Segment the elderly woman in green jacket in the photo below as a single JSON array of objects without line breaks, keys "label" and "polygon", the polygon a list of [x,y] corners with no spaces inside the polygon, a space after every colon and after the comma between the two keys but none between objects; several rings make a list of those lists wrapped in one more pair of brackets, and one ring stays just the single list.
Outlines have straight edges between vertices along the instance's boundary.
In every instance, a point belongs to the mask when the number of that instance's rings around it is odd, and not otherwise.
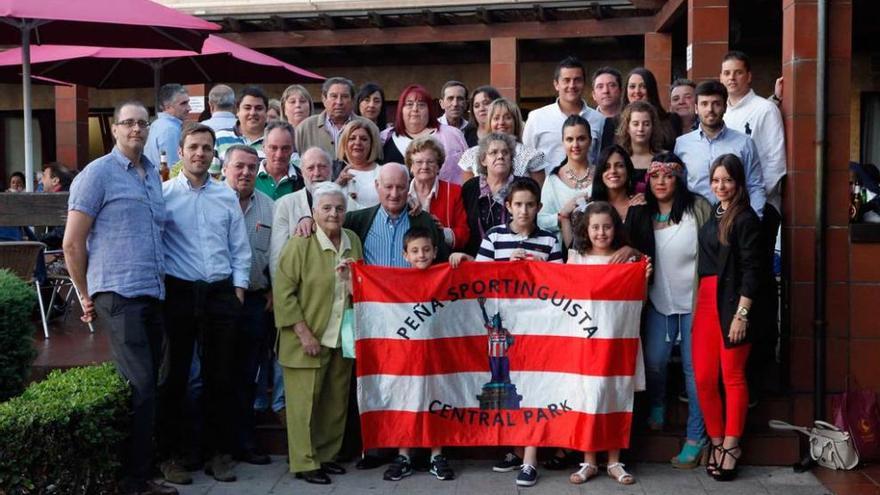
[{"label": "elderly woman in green jacket", "polygon": [[357,235],[342,227],[346,211],[346,196],[337,184],[326,182],[317,186],[313,192],[313,216],[316,227],[315,235],[308,237],[293,237],[286,244],[280,257],[273,288],[276,325],[278,329],[278,359],[283,369],[286,396],[298,399],[289,403],[286,410],[291,472],[310,483],[327,484],[331,482],[328,474],[345,474],[345,469],[331,461],[341,447],[346,419],[352,360],[342,358],[341,331],[344,309],[350,305],[348,264],[362,258],[362,245]]}]

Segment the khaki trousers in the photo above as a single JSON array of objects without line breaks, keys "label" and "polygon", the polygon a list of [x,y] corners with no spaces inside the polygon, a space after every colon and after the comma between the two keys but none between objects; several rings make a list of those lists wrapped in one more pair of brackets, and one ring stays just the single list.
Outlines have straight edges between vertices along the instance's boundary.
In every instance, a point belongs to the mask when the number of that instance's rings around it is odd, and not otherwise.
[{"label": "khaki trousers", "polygon": [[287,398],[286,412],[290,471],[295,473],[309,471],[320,468],[321,463],[331,461],[341,447],[347,415],[351,372],[353,360],[343,358],[341,348],[333,349],[321,346],[320,368],[295,368],[283,367],[285,393]]}]

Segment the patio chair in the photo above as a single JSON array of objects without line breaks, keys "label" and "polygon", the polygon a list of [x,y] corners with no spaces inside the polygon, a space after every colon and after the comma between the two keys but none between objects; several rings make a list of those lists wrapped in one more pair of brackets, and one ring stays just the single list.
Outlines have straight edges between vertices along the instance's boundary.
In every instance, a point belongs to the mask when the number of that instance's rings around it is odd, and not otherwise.
[{"label": "patio chair", "polygon": [[[57,250],[55,251],[47,251],[43,254],[49,255],[50,253],[58,258],[53,264],[47,264],[47,283],[52,289],[51,298],[47,306],[46,317],[47,320],[51,319],[51,315],[55,307],[56,299],[60,299],[63,303],[63,320],[65,323],[69,313],[72,295],[76,294],[76,300],[79,305],[80,295],[79,290],[73,282],[64,266],[63,255],[63,251]],[[94,327],[92,322],[87,322],[90,333],[94,333]],[[52,267],[56,265],[60,267],[58,270]]]},{"label": "patio chair", "polygon": [[46,247],[44,243],[29,241],[19,241],[15,242],[0,242],[0,269],[7,269],[24,281],[29,284],[33,284],[35,288],[39,305],[44,335],[48,340],[49,336],[45,306],[43,301],[40,282],[34,275],[38,258]]}]

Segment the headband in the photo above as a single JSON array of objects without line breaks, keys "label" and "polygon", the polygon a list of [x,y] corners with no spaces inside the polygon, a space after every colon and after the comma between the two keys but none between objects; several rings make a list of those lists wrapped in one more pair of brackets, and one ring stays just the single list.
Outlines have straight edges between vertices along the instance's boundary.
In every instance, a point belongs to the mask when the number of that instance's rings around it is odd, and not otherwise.
[{"label": "headband", "polygon": [[680,177],[684,177],[684,169],[680,163],[672,162],[667,162],[653,161],[650,165],[647,172],[649,176],[656,173],[671,174]]}]

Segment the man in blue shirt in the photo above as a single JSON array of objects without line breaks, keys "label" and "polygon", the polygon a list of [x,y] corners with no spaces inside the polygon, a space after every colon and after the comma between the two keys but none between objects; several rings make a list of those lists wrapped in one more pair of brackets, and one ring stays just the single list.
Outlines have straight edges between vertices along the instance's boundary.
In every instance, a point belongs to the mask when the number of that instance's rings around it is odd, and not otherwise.
[{"label": "man in blue shirt", "polygon": [[226,85],[221,84],[213,87],[208,94],[208,104],[211,114],[210,118],[201,123],[208,126],[216,132],[222,130],[232,129],[238,120],[234,113],[235,109],[235,94],[233,89]]},{"label": "man in blue shirt", "polygon": [[182,173],[162,185],[167,214],[163,238],[166,270],[165,285],[168,297],[165,307],[165,323],[167,330],[167,378],[161,389],[160,414],[160,446],[167,459],[161,467],[166,480],[181,483],[192,482],[182,471],[179,458],[186,455],[187,441],[193,436],[186,418],[185,397],[194,344],[198,339],[201,352],[201,367],[204,384],[205,438],[210,459],[205,471],[219,481],[235,481],[230,458],[235,446],[235,406],[233,385],[236,374],[233,364],[237,332],[236,321],[242,309],[245,291],[250,286],[251,250],[243,216],[236,193],[224,184],[210,179],[208,172],[214,153],[215,137],[212,128],[192,123],[183,128],[179,150],[183,164]]},{"label": "man in blue shirt", "polygon": [[726,127],[723,120],[728,96],[726,87],[718,81],[713,80],[700,83],[695,90],[696,110],[700,123],[697,129],[677,138],[675,148],[675,154],[682,159],[686,167],[688,187],[691,191],[702,195],[714,204],[718,200],[711,191],[709,172],[713,162],[721,155],[731,153],[739,157],[744,166],[751,204],[758,215],[762,215],[766,199],[762,171],[756,146],[750,137],[745,134]]},{"label": "man in blue shirt", "polygon": [[144,154],[155,164],[159,164],[161,152],[165,152],[168,164],[172,165],[178,161],[178,145],[183,121],[191,110],[189,103],[189,96],[185,88],[179,84],[166,84],[160,88],[157,99],[159,106],[162,111],[157,114],[157,118],[152,124],[145,147]]},{"label": "man in blue shirt", "polygon": [[122,450],[124,478],[121,486],[124,493],[177,494],[177,489],[151,481],[153,430],[156,402],[156,389],[164,330],[162,312],[164,265],[164,246],[162,240],[165,211],[161,182],[156,165],[142,154],[149,127],[147,107],[136,101],[125,101],[115,108],[112,131],[116,144],[110,153],[90,163],[73,181],[70,192],[67,223],[63,244],[66,263],[72,280],[79,290],[84,322],[96,320],[108,330],[113,358],[118,370],[130,383],[132,390],[132,411],[130,435]]}]

